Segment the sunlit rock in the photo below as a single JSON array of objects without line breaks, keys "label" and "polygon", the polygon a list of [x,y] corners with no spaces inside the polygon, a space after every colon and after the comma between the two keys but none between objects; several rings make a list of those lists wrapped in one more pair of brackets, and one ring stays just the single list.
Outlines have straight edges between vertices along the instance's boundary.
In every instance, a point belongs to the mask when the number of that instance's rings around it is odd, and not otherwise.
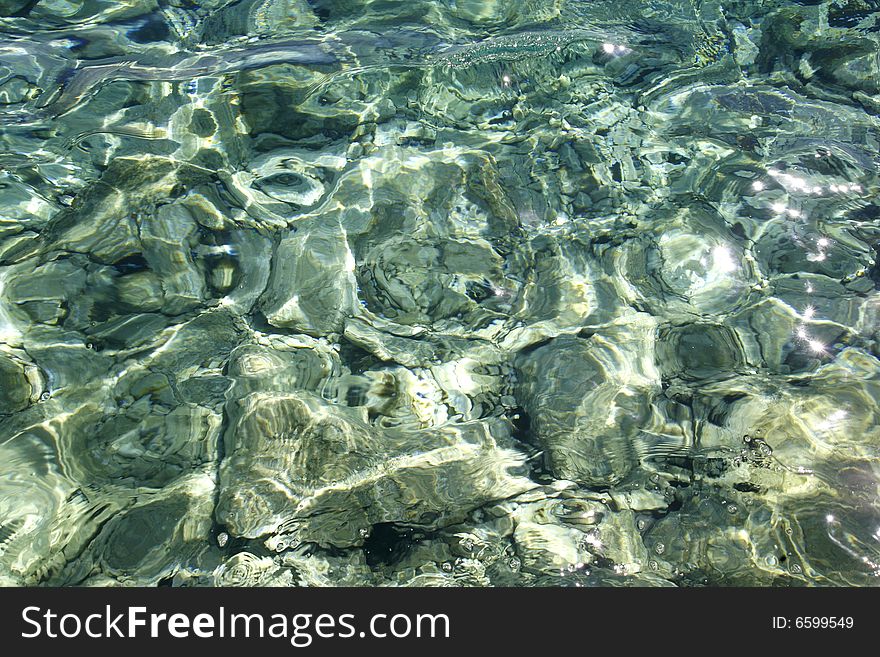
[{"label": "sunlit rock", "polygon": [[0,415],[7,415],[21,410],[27,407],[33,395],[33,390],[25,369],[24,365],[16,359],[7,355],[0,353]]},{"label": "sunlit rock", "polygon": [[261,305],[268,320],[272,325],[296,330],[300,332],[318,336],[341,332],[346,317],[354,313],[356,302],[355,264],[347,243],[345,231],[340,227],[302,227],[280,242],[274,256],[274,269]]},{"label": "sunlit rock", "polygon": [[430,528],[450,524],[481,503],[510,496],[529,488],[531,482],[512,473],[522,462],[522,456],[504,446],[507,429],[503,422],[453,425],[421,432],[400,432],[371,428],[360,411],[332,405],[306,393],[283,395],[251,394],[233,405],[234,420],[224,437],[227,456],[222,465],[218,517],[237,536],[256,537],[287,528],[296,530],[301,540],[340,546],[361,544],[373,524],[385,522],[406,523]]},{"label": "sunlit rock", "polygon": [[563,336],[522,354],[517,360],[518,376],[517,397],[529,416],[531,433],[535,440],[546,452],[546,461],[555,476],[594,486],[608,486],[621,481],[638,462],[632,444],[648,416],[651,398],[659,382],[658,374],[650,358],[653,348],[650,323],[643,319],[617,327],[609,336],[578,337]]}]

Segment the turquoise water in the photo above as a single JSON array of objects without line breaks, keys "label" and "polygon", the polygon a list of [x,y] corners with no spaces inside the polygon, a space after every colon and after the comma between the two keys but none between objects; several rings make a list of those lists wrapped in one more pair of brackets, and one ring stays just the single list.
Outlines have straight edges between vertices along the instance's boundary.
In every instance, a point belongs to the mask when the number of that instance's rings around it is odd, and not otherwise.
[{"label": "turquoise water", "polygon": [[0,5],[0,579],[4,585],[799,586],[874,585],[880,572],[880,346],[878,143],[880,136],[880,8],[872,0],[765,2],[510,0],[204,0],[4,0]]}]

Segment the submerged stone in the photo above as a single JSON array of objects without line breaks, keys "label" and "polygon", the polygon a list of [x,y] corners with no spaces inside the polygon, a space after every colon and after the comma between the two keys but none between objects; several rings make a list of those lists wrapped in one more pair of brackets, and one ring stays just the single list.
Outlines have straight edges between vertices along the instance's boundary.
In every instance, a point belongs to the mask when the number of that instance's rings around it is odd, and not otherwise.
[{"label": "submerged stone", "polygon": [[628,336],[626,324],[617,329],[618,342],[595,335],[591,338],[562,336],[523,354],[517,359],[518,381],[516,394],[530,418],[531,432],[535,440],[546,452],[546,462],[556,478],[571,480],[591,486],[611,486],[623,479],[638,462],[632,443],[649,416],[651,400],[658,382],[653,364],[645,358],[654,345],[643,327],[634,322],[632,335]]},{"label": "submerged stone", "polygon": [[233,403],[234,419],[224,438],[227,456],[222,465],[218,516],[233,535],[254,538],[281,530],[294,531],[300,540],[339,546],[359,545],[373,524],[391,522],[436,529],[460,520],[472,509],[488,501],[506,498],[531,487],[531,482],[513,472],[524,464],[521,456],[505,447],[508,429],[503,422],[452,424],[436,429],[408,432],[369,426],[359,411],[328,403],[308,393],[270,395],[255,393]]}]

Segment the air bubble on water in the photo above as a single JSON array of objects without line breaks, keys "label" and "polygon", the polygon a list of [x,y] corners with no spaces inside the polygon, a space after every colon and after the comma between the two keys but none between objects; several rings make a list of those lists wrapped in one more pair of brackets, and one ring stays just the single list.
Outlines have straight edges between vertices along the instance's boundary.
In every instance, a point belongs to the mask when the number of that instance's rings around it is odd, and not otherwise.
[{"label": "air bubble on water", "polygon": [[654,547],[654,551],[659,555],[663,554],[665,550],[665,545],[661,542],[657,542]]},{"label": "air bubble on water", "polygon": [[39,396],[40,401],[46,401],[50,399],[51,397],[51,393],[47,391],[45,391]]},{"label": "air bubble on water", "polygon": [[444,572],[451,573],[454,569],[454,567],[452,563],[448,562],[444,562],[441,564],[441,568]]},{"label": "air bubble on water", "polygon": [[521,566],[521,560],[517,557],[511,557],[507,562],[508,566],[511,570],[518,571]]},{"label": "air bubble on water", "polygon": [[217,542],[218,546],[222,548],[225,547],[229,540],[229,536],[226,532],[222,532],[217,535]]},{"label": "air bubble on water", "polygon": [[364,539],[368,538],[370,536],[370,532],[369,528],[360,528],[358,531],[359,536]]},{"label": "air bubble on water", "polygon": [[738,510],[738,509],[737,505],[733,504],[729,504],[726,508],[729,513],[732,514],[736,514]]}]

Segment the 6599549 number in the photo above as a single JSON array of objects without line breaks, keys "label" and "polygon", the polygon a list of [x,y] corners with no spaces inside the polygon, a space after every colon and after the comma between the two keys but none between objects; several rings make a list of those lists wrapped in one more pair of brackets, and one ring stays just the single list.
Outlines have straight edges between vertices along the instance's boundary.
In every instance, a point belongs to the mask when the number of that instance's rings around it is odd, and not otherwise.
[{"label": "6599549 number", "polygon": [[851,629],[855,626],[853,617],[843,616],[838,617],[820,616],[809,616],[789,618],[781,616],[773,617],[773,621],[772,628],[777,629]]}]

